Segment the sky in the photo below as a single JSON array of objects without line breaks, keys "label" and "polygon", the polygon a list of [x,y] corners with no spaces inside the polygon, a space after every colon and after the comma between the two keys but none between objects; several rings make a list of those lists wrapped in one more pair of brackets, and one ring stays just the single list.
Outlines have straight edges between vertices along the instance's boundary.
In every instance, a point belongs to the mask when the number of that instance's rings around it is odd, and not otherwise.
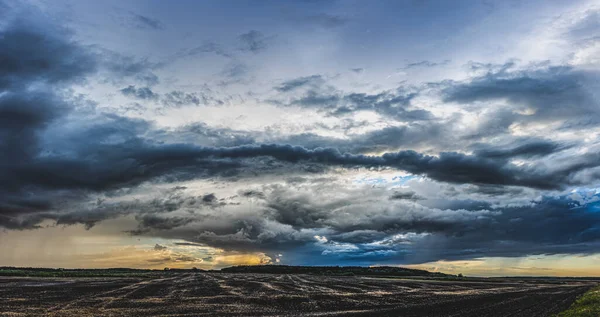
[{"label": "sky", "polygon": [[213,1],[0,1],[0,265],[77,268],[192,268],[215,269],[238,264],[334,265],[391,265],[478,276],[528,275],[561,276],[600,276],[600,49],[600,1],[401,1],[315,0],[291,1],[249,0]]}]

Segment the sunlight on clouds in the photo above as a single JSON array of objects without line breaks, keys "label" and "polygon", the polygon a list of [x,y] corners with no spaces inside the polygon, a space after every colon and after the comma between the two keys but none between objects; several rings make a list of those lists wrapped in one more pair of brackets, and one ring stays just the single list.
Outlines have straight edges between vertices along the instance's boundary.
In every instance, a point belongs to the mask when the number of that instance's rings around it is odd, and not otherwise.
[{"label": "sunlight on clouds", "polygon": [[482,258],[470,260],[448,261],[443,260],[415,265],[407,265],[406,267],[429,270],[431,271],[455,274],[461,273],[470,276],[523,276],[527,275],[540,276],[600,276],[600,267],[597,265],[600,260],[600,255],[583,255],[579,256],[565,255],[548,255],[532,256],[512,258]]},{"label": "sunlight on clouds", "polygon": [[113,219],[101,223],[87,231],[82,225],[66,226],[52,226],[32,231],[8,231],[0,232],[0,254],[2,254],[2,265],[11,266],[57,267],[70,268],[102,268],[123,267],[161,269],[165,267],[176,268],[187,268],[196,267],[206,269],[213,269],[236,265],[257,265],[271,263],[271,258],[263,253],[257,252],[244,253],[240,252],[230,252],[208,246],[155,238],[137,237],[114,233],[122,231],[123,219]]},{"label": "sunlight on clouds", "polygon": [[170,251],[140,249],[133,246],[117,249],[112,249],[102,253],[85,255],[81,257],[82,267],[94,267],[98,268],[117,267],[145,268],[156,269],[160,269],[165,267],[174,268],[189,268],[193,266],[200,267],[204,260],[187,255],[174,253]]},{"label": "sunlight on clouds", "polygon": [[190,253],[182,253],[171,251],[166,245],[164,250],[150,249],[143,249],[133,246],[117,249],[112,249],[102,253],[85,255],[81,256],[80,263],[80,267],[91,267],[98,268],[121,267],[159,269],[166,267],[173,268],[190,268],[195,267],[203,269],[215,269],[237,265],[262,265],[271,263],[271,258],[262,253],[238,253],[230,254],[218,249],[211,250],[210,255],[204,254],[204,258],[199,258],[194,252]]},{"label": "sunlight on clouds", "polygon": [[268,256],[263,253],[249,253],[247,254],[232,254],[215,256],[215,257],[211,264],[213,268],[218,268],[231,266],[236,265],[260,265],[269,264],[272,262],[272,258]]},{"label": "sunlight on clouds", "polygon": [[416,176],[406,172],[394,170],[382,170],[378,169],[372,170],[365,169],[358,171],[348,171],[345,176],[354,184],[358,186],[367,185],[374,185],[389,187],[401,186],[411,180],[420,178],[420,176]]},{"label": "sunlight on clouds", "polygon": [[546,134],[550,131],[554,131],[551,133],[554,133],[564,123],[559,121],[560,122],[554,122],[532,123],[514,123],[509,126],[509,130],[512,135],[517,136],[523,136],[542,135]]}]

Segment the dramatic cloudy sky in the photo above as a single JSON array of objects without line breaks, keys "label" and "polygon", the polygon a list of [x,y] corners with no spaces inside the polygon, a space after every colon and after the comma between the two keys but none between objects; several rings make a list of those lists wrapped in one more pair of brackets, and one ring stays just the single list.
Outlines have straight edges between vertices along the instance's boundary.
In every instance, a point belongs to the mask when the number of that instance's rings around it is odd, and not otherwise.
[{"label": "dramatic cloudy sky", "polygon": [[71,267],[185,267],[218,268],[235,264],[276,263],[306,265],[399,265],[475,275],[600,275],[600,59],[600,3],[596,1],[379,1],[329,0],[279,1],[257,0],[215,1],[42,1],[0,2],[0,265]]}]

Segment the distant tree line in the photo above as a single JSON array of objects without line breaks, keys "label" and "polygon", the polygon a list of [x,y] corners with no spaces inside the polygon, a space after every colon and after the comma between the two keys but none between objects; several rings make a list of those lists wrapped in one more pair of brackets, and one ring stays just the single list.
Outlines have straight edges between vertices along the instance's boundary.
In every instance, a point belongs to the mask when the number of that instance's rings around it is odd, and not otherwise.
[{"label": "distant tree line", "polygon": [[261,265],[259,266],[235,266],[221,269],[221,272],[232,273],[259,273],[282,274],[307,274],[330,275],[335,275],[342,276],[346,275],[381,276],[412,276],[435,277],[444,277],[455,276],[437,272],[430,272],[425,270],[413,269],[398,267],[381,266],[375,267],[345,266],[298,266],[276,265]]}]

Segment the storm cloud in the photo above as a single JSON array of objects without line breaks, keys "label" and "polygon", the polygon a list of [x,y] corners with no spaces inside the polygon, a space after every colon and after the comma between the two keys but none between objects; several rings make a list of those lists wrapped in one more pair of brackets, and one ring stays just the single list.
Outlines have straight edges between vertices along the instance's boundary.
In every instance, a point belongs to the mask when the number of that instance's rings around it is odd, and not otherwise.
[{"label": "storm cloud", "polygon": [[[240,16],[226,10],[220,13],[232,26],[220,27],[199,3],[193,21],[180,12],[181,21],[204,32],[184,30],[156,3],[151,17],[126,8],[128,27],[118,26],[125,42],[108,26],[101,31],[74,21],[58,26],[55,9],[0,2],[0,76],[0,228],[5,231],[28,230],[33,235],[54,226],[80,226],[87,235],[101,234],[104,222],[118,224],[119,235],[134,241],[149,239],[148,251],[162,254],[157,262],[199,262],[202,257],[181,252],[185,248],[213,249],[206,259],[222,251],[234,254],[262,254],[292,264],[415,264],[433,261],[554,254],[581,255],[597,254],[600,246],[599,184],[600,180],[599,70],[596,53],[597,9],[579,6],[547,23],[537,50],[512,41],[520,37],[507,28],[496,29],[491,25],[502,22],[492,11],[490,20],[431,16],[435,10],[373,6],[377,12],[399,12],[438,21],[440,25],[402,26],[388,21],[418,22],[397,16],[366,24],[371,8],[336,10],[337,6],[282,4],[294,13],[292,21],[265,19],[252,7],[246,7],[251,24],[239,24]],[[501,6],[516,22],[542,19]],[[504,47],[488,59],[482,47]],[[464,30],[486,30],[491,36],[476,36]],[[91,25],[103,24],[87,14]],[[392,38],[403,39],[401,48]],[[400,31],[414,30],[410,36]]]}]

